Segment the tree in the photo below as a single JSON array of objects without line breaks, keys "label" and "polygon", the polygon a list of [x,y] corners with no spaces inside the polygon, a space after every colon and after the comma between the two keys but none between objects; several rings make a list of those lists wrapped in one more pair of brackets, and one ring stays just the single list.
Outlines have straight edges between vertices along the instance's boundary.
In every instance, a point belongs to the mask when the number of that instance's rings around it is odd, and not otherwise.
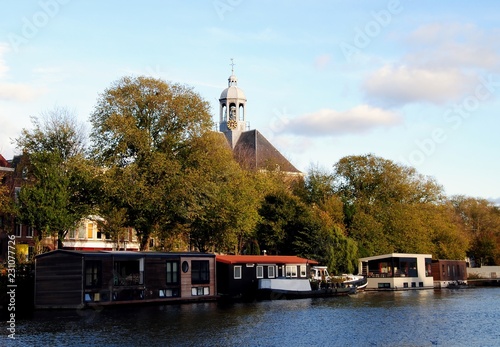
[{"label": "tree", "polygon": [[85,147],[83,127],[76,121],[76,117],[69,111],[63,108],[55,108],[54,110],[43,114],[41,119],[32,118],[34,130],[23,129],[19,138],[16,139],[17,146],[28,157],[27,166],[19,169],[24,171],[25,181],[18,197],[18,206],[19,216],[23,223],[33,226],[38,232],[40,238],[52,235],[56,236],[58,241],[58,248],[62,247],[62,240],[69,229],[74,228],[81,219],[90,213],[97,190],[94,184],[92,166],[87,163],[83,155]]},{"label": "tree", "polygon": [[463,229],[468,235],[470,239],[470,246],[466,254],[478,265],[500,265],[500,209],[496,206],[487,200],[462,196],[455,196],[450,199],[457,217]]},{"label": "tree", "polygon": [[96,161],[106,169],[106,193],[118,206],[126,210],[126,220],[129,225],[135,228],[141,241],[141,249],[145,249],[151,234],[173,230],[179,221],[187,218],[187,208],[184,187],[188,184],[185,172],[185,159],[190,151],[194,140],[210,130],[212,125],[208,103],[190,88],[177,84],[168,83],[158,79],[143,77],[124,77],[116,82],[100,96],[91,118],[92,128],[91,137],[92,141],[91,152]]},{"label": "tree", "polygon": [[[344,212],[346,227],[349,236],[355,239],[358,243],[361,256],[370,256],[375,254],[397,252],[419,253],[436,251],[433,242],[439,240],[443,243],[445,239],[461,240],[460,231],[451,221],[450,216],[445,214],[445,209],[442,205],[446,203],[442,188],[431,178],[418,174],[414,168],[403,166],[382,158],[371,155],[351,156],[343,158],[334,166],[334,187],[336,192],[341,198],[344,204]],[[464,247],[464,242],[457,243],[455,251],[448,248],[452,246],[447,241],[440,250],[440,254],[462,254]]]},{"label": "tree", "polygon": [[234,253],[239,254],[247,240],[252,237],[258,217],[257,208],[260,200],[250,173],[241,169],[232,156],[232,152],[228,146],[225,137],[218,133],[210,132],[193,140],[190,152],[184,159],[184,166],[183,171],[186,177],[186,183],[183,200],[187,207],[189,217],[185,223],[188,228],[191,243],[201,251],[213,251]]}]

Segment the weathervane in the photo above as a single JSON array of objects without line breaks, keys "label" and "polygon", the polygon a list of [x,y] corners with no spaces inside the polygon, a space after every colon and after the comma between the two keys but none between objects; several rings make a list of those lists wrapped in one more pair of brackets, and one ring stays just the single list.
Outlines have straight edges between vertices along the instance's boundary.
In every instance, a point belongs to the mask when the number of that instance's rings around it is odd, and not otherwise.
[{"label": "weathervane", "polygon": [[232,75],[234,75],[234,64],[235,66],[233,59],[234,58],[229,59],[231,60],[231,64],[230,64],[232,67]]}]

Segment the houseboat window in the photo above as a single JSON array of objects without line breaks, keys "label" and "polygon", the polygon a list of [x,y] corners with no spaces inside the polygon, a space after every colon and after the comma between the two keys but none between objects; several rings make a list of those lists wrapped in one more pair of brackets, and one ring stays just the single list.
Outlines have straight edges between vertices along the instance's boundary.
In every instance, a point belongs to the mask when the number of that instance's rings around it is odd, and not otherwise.
[{"label": "houseboat window", "polygon": [[143,284],[143,259],[136,260],[132,260],[114,261],[114,285],[136,285]]},{"label": "houseboat window", "polygon": [[263,270],[263,266],[257,266],[256,269],[256,277],[259,278],[263,278],[264,276]]},{"label": "houseboat window", "polygon": [[390,283],[378,283],[378,288],[390,288]]},{"label": "houseboat window", "polygon": [[178,297],[179,295],[179,290],[176,288],[172,288],[174,289],[167,289],[159,290],[159,296],[160,298],[165,297]]},{"label": "houseboat window", "polygon": [[85,261],[85,286],[88,287],[99,287],[101,284],[102,272],[102,268],[101,261],[95,260],[89,260]]},{"label": "houseboat window", "polygon": [[300,268],[300,277],[306,277],[306,265],[301,265]]},{"label": "houseboat window", "polygon": [[286,266],[286,277],[297,277],[297,266]]},{"label": "houseboat window", "polygon": [[432,277],[432,259],[430,258],[426,258],[425,261],[425,265],[426,277]]},{"label": "houseboat window", "polygon": [[241,279],[242,277],[242,267],[241,265],[237,265],[235,266],[234,267],[234,279]]},{"label": "houseboat window", "polygon": [[183,261],[182,266],[182,271],[185,273],[189,271],[189,265],[187,261]]},{"label": "houseboat window", "polygon": [[208,259],[207,261],[192,260],[194,261],[191,261],[191,270],[192,284],[209,283],[210,283],[210,278],[209,263]]},{"label": "houseboat window", "polygon": [[192,290],[192,296],[198,296],[209,295],[210,293],[209,287],[193,287]]},{"label": "houseboat window", "polygon": [[273,266],[268,266],[268,278],[274,278],[275,276],[275,267]]},{"label": "houseboat window", "polygon": [[167,261],[166,264],[166,280],[167,284],[174,284],[178,283],[178,277],[179,279],[178,272],[179,266],[177,261]]}]

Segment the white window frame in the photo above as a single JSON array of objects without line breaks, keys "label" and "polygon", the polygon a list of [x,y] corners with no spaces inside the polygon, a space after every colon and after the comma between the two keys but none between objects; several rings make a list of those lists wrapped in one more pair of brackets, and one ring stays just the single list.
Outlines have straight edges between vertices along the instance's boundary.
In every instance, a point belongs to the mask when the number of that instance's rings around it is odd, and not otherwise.
[{"label": "white window frame", "polygon": [[306,265],[300,265],[300,277],[307,277]]},{"label": "white window frame", "polygon": [[20,223],[16,223],[15,226],[15,236],[16,238],[20,238],[22,235],[22,224]]},{"label": "white window frame", "polygon": [[256,268],[256,278],[264,278],[264,273],[263,266],[261,265],[257,265]]},{"label": "white window frame", "polygon": [[286,277],[296,278],[297,276],[297,265],[286,265],[285,269],[285,273]]},{"label": "white window frame", "polygon": [[276,276],[276,268],[273,264],[272,266],[268,266],[268,278],[275,278]]},{"label": "white window frame", "polygon": [[235,279],[242,279],[242,266],[240,265],[235,265],[233,269],[234,280]]}]

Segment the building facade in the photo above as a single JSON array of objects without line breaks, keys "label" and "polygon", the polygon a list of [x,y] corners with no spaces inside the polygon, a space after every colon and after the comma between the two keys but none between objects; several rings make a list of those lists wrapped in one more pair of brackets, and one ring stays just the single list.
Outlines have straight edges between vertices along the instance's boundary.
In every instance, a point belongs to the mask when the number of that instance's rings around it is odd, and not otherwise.
[{"label": "building facade", "polygon": [[429,289],[434,287],[434,281],[432,273],[432,255],[428,254],[418,254],[392,253],[387,254],[363,258],[358,259],[358,269],[359,273],[367,277],[368,282],[366,290],[395,290],[418,289]]}]

